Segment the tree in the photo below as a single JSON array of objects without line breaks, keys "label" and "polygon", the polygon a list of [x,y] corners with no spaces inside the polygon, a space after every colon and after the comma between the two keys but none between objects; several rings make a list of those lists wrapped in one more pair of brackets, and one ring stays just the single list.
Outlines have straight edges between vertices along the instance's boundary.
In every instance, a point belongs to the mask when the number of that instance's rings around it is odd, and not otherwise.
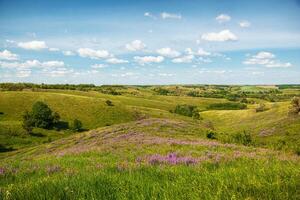
[{"label": "tree", "polygon": [[300,97],[294,97],[291,102],[290,113],[291,114],[300,115]]},{"label": "tree", "polygon": [[30,114],[28,111],[25,111],[25,112],[22,117],[23,117],[23,121],[22,126],[24,128],[28,134],[31,134],[33,129],[34,123]]},{"label": "tree", "polygon": [[54,112],[53,115],[53,124],[58,124],[60,120],[60,115],[56,112]]},{"label": "tree", "polygon": [[23,116],[23,122],[22,126],[28,133],[32,133],[33,127],[44,128],[49,129],[47,128],[52,128],[54,125],[59,123],[60,117],[58,113],[56,112],[53,113],[51,109],[50,109],[48,105],[42,102],[38,101],[32,106],[32,108],[31,112],[26,111]]},{"label": "tree", "polygon": [[34,122],[35,126],[35,127],[44,128],[50,128],[53,124],[54,118],[52,114],[52,111],[46,103],[39,101],[35,103],[32,108],[32,112],[30,114]]},{"label": "tree", "polygon": [[113,105],[112,101],[108,100],[106,100],[106,104],[109,106],[113,106]]},{"label": "tree", "polygon": [[78,132],[82,130],[82,122],[80,120],[76,119],[74,119],[72,128],[74,132],[75,131]]},{"label": "tree", "polygon": [[262,112],[266,110],[267,110],[266,107],[267,106],[263,103],[260,103],[258,107],[255,108],[256,112]]}]

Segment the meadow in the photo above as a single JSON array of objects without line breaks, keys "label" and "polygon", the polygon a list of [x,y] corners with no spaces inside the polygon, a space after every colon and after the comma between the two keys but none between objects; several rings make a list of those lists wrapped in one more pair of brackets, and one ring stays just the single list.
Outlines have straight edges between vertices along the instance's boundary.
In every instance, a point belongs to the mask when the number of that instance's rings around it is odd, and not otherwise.
[{"label": "meadow", "polygon": [[[74,85],[0,84],[0,199],[300,199],[300,114],[290,114],[292,97],[300,97],[300,87],[293,85],[265,86],[191,85],[148,86],[110,86]],[[28,134],[22,126],[22,116],[26,110],[30,110],[37,100],[43,102],[60,115],[60,121],[67,126],[47,129],[34,127],[32,133]],[[78,119],[83,123],[82,131],[74,132],[71,127],[74,119]],[[107,104],[108,99],[113,105]]]}]

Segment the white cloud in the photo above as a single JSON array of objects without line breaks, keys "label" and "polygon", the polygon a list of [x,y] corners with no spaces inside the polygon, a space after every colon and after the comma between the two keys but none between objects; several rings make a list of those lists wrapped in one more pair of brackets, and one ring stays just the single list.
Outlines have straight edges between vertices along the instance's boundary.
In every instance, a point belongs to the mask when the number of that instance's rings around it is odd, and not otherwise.
[{"label": "white cloud", "polygon": [[0,50],[0,60],[18,60],[18,56],[17,54],[13,54],[13,53],[7,50],[3,50],[2,53]]},{"label": "white cloud", "polygon": [[277,68],[281,67],[283,68],[290,67],[293,65],[289,62],[283,63],[281,61],[277,60],[275,60],[275,55],[269,52],[264,52],[262,51],[251,57],[246,59],[243,63],[243,64],[250,65],[261,65],[270,68]]},{"label": "white cloud", "polygon": [[159,54],[166,57],[172,58],[177,57],[181,55],[181,53],[168,47],[163,48],[159,49],[157,51],[158,55]]},{"label": "white cloud", "polygon": [[53,52],[57,51],[61,51],[60,50],[59,48],[49,48],[49,51],[55,51]]},{"label": "white cloud", "polygon": [[16,72],[16,76],[20,78],[29,77],[31,74],[31,70],[20,70]]},{"label": "white cloud", "polygon": [[95,50],[88,48],[81,48],[77,50],[78,54],[82,57],[87,57],[93,59],[103,59],[108,58],[112,56],[108,51],[104,50]]},{"label": "white cloud", "polygon": [[222,23],[227,22],[231,20],[231,17],[229,15],[225,14],[221,14],[215,18],[219,23]]},{"label": "white cloud", "polygon": [[234,41],[238,40],[237,36],[234,34],[229,30],[223,30],[217,33],[213,32],[209,33],[206,33],[201,36],[201,39],[208,41],[224,42],[225,41]]},{"label": "white cloud", "polygon": [[31,41],[29,42],[22,42],[18,43],[18,46],[21,48],[29,50],[39,50],[46,49],[48,48],[45,42],[43,41]]},{"label": "white cloud", "polygon": [[244,21],[239,22],[239,26],[243,28],[247,28],[251,26],[251,23],[248,21],[244,20]]},{"label": "white cloud", "polygon": [[57,68],[59,69],[49,70],[45,70],[44,73],[49,76],[54,77],[61,77],[72,74],[74,71],[73,69],[61,68]]},{"label": "white cloud", "polygon": [[135,56],[134,58],[135,62],[139,63],[141,65],[152,63],[159,63],[164,61],[164,57],[160,56],[154,57],[156,56],[145,56],[141,57],[139,56]]},{"label": "white cloud", "polygon": [[75,55],[75,53],[71,51],[63,51],[62,53],[66,56],[71,56]]},{"label": "white cloud", "polygon": [[132,42],[125,45],[126,49],[130,51],[135,51],[142,50],[147,46],[141,41],[139,40],[136,40],[132,41]]},{"label": "white cloud", "polygon": [[107,59],[106,62],[112,64],[119,64],[128,63],[128,61],[126,60],[115,58],[109,58],[111,59]]},{"label": "white cloud", "polygon": [[211,53],[204,50],[205,49],[199,48],[197,52],[197,55],[202,56],[207,56],[211,55]]},{"label": "white cloud", "polygon": [[173,59],[172,62],[175,63],[188,63],[192,62],[193,58],[194,60],[194,55],[187,55],[185,56]]},{"label": "white cloud", "polygon": [[149,12],[145,12],[144,15],[145,17],[149,17],[153,19],[156,19],[156,17]]},{"label": "white cloud", "polygon": [[174,74],[168,73],[160,73],[157,75],[164,77],[170,77],[174,76]]},{"label": "white cloud", "polygon": [[176,14],[164,12],[162,13],[161,14],[161,18],[164,19],[182,19],[182,16],[180,14]]},{"label": "white cloud", "polygon": [[106,66],[108,65],[103,64],[95,64],[90,66],[92,67],[90,68],[97,69],[108,67]]},{"label": "white cloud", "polygon": [[63,61],[51,61],[41,62],[37,60],[28,60],[24,62],[0,62],[0,67],[5,68],[13,68],[22,69],[39,68],[51,68],[64,67],[65,65]]},{"label": "white cloud", "polygon": [[199,48],[197,52],[195,52],[190,48],[186,48],[185,51],[186,54],[191,55],[206,56],[210,56],[211,54],[211,52],[206,51],[202,48]]}]

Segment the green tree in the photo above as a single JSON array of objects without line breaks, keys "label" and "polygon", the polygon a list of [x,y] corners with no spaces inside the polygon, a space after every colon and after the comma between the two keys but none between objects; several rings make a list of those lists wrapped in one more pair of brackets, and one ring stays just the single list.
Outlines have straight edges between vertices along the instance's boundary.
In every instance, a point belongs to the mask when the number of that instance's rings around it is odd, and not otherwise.
[{"label": "green tree", "polygon": [[23,117],[23,121],[22,126],[26,131],[29,134],[31,134],[33,129],[34,123],[32,118],[29,112],[27,111],[25,111],[25,112],[22,117]]},{"label": "green tree", "polygon": [[33,105],[32,110],[30,114],[35,125],[35,127],[44,128],[50,128],[54,123],[54,117],[52,113],[52,111],[46,103],[39,101]]},{"label": "green tree", "polygon": [[291,114],[296,114],[300,115],[300,97],[294,97],[291,102],[290,113]]},{"label": "green tree", "polygon": [[74,132],[75,131],[78,132],[82,130],[82,122],[80,120],[76,119],[74,119],[72,128]]}]

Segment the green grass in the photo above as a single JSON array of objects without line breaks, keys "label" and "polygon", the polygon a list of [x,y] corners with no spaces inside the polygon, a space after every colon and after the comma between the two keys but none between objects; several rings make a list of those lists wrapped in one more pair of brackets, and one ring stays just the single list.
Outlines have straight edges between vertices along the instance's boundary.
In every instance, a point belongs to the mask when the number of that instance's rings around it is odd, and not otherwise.
[{"label": "green grass", "polygon": [[[93,91],[86,92],[78,91],[56,90],[5,92],[0,92],[0,130],[0,144],[7,148],[11,147],[15,149],[0,153],[0,199],[132,199],[299,199],[300,160],[297,154],[300,144],[300,118],[287,115],[289,108],[289,102],[271,103],[256,98],[256,102],[264,102],[268,110],[259,113],[255,112],[256,104],[247,104],[247,110],[233,110],[229,107],[221,107],[225,110],[208,110],[215,105],[228,105],[228,100],[222,99],[180,96],[168,96],[156,95],[151,88],[124,88],[121,95],[114,96]],[[35,135],[26,135],[21,127],[21,115],[37,101],[43,101],[60,114],[63,122],[70,122],[77,117],[89,131],[74,133],[70,130],[54,130],[34,129]],[[196,106],[203,119],[198,120],[169,112],[177,106],[184,104]],[[174,153],[180,158],[191,158],[195,160],[194,164],[159,162],[151,162],[151,156],[160,156],[166,158]],[[247,146],[235,142],[234,135],[244,131],[250,134],[253,141]],[[210,131],[216,132],[216,139],[208,139],[206,134]],[[105,100],[111,100],[114,106],[107,106]]]}]

